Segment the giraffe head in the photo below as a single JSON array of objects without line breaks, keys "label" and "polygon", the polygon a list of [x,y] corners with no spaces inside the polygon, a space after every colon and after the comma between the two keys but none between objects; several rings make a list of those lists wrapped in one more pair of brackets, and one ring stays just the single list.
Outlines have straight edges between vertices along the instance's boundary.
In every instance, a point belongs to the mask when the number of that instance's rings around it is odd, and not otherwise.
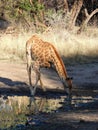
[{"label": "giraffe head", "polygon": [[65,83],[66,81],[65,85],[65,89],[68,94],[71,94],[72,92],[72,85],[73,87],[72,83],[72,79],[74,78],[70,77],[67,77]]}]

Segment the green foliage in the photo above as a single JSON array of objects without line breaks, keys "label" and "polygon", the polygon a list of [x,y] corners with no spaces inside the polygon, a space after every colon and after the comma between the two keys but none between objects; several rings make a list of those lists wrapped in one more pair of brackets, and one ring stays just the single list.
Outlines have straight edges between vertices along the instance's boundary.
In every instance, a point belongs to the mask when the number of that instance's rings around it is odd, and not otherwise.
[{"label": "green foliage", "polygon": [[21,1],[18,3],[19,8],[23,9],[21,10],[30,11],[32,7],[32,6],[29,2],[28,0],[23,1],[25,0]]},{"label": "green foliage", "polygon": [[[22,1],[18,0],[17,1],[9,0],[3,0],[1,1],[0,2],[0,6],[1,10],[0,8],[0,14],[3,10],[3,14],[4,12],[7,16],[7,18],[12,18],[13,20],[18,18],[22,18],[20,17],[24,18],[21,16],[27,17],[25,18],[31,17],[31,20],[35,14],[38,15],[39,15],[39,12],[44,9],[44,8],[43,4],[38,2],[38,0],[32,0],[32,2],[31,4],[29,0],[20,0]],[[19,8],[22,12],[22,14],[19,14],[18,10]]]},{"label": "green foliage", "polygon": [[40,14],[40,10],[41,12],[44,8],[43,4],[39,3],[38,0],[31,1],[33,2],[31,3],[28,1],[30,0],[23,0],[18,3],[18,7],[28,14],[29,14],[31,18],[35,15],[39,15]]}]

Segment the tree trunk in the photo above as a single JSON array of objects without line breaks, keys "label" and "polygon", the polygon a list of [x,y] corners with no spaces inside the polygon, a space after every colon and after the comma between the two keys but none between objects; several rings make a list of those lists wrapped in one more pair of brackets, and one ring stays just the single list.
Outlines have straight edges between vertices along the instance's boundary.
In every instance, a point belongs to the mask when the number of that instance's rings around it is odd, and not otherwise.
[{"label": "tree trunk", "polygon": [[65,11],[63,12],[67,12],[65,13],[69,12],[69,9],[67,0],[64,0],[64,9]]},{"label": "tree trunk", "polygon": [[75,1],[70,12],[71,16],[70,14],[70,18],[69,27],[67,27],[71,30],[75,25],[76,21],[77,18],[81,8],[83,4],[83,0],[75,0]]},{"label": "tree trunk", "polygon": [[[44,20],[44,16],[45,18],[44,14],[44,10],[40,10],[39,14],[40,12],[40,16],[42,23]],[[38,0],[38,3],[42,5],[43,3],[43,1],[42,0]]]},{"label": "tree trunk", "polygon": [[34,15],[35,25],[36,26],[46,28],[48,27],[43,23],[39,21],[36,15]]},{"label": "tree trunk", "polygon": [[88,14],[87,18],[84,20],[80,28],[77,32],[78,34],[82,33],[80,32],[83,31],[87,25],[89,21],[92,17],[94,15],[97,13],[98,13],[98,9],[95,9],[90,15]]}]

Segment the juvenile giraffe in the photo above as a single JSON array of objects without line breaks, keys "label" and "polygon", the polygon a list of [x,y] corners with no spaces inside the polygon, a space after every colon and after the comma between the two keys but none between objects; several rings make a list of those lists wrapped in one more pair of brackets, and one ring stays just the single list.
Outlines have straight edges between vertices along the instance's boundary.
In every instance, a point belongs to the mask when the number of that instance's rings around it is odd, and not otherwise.
[{"label": "juvenile giraffe", "polygon": [[[70,93],[71,95],[72,87],[72,79],[68,77],[64,64],[60,56],[55,48],[51,43],[43,41],[41,38],[36,35],[33,35],[26,43],[26,50],[27,64],[27,68],[29,80],[31,95],[34,95],[36,91],[38,81],[40,81],[40,84],[42,88],[45,91],[46,90],[41,80],[40,68],[45,67],[50,68],[52,64],[54,65],[57,72],[64,86],[64,89],[67,89],[69,95]],[[34,89],[32,86],[31,77],[31,69],[32,67],[36,74],[36,81],[34,85]]]}]

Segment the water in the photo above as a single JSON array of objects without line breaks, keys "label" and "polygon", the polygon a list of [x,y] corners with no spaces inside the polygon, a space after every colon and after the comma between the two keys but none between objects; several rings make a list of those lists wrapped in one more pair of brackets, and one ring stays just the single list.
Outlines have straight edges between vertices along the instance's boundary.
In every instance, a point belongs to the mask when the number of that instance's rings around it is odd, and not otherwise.
[{"label": "water", "polygon": [[53,111],[55,111],[60,107],[63,105],[59,103],[62,102],[64,102],[64,99],[63,98],[57,99],[51,99],[43,98],[39,97],[31,98],[27,96],[9,96],[7,97],[3,96],[1,97],[0,98],[0,128],[7,128],[11,126],[13,126],[17,124],[25,124],[27,117],[26,115],[35,114],[39,112],[44,112],[49,113]]},{"label": "water", "polygon": [[[1,96],[0,99],[0,128],[3,129],[12,127],[17,125],[22,126],[20,125],[25,125],[28,118],[29,117],[32,115],[38,115],[40,113],[51,113],[58,112],[56,113],[63,111],[71,111],[79,109],[88,109],[94,107],[94,106],[98,106],[98,97],[94,97],[94,98],[90,96],[86,97],[79,97],[73,96],[71,101],[68,101],[66,96],[52,97],[54,98],[38,97],[33,98],[26,96]],[[35,124],[39,124],[39,120],[37,119],[36,118]],[[97,102],[97,105],[96,104]]]}]

